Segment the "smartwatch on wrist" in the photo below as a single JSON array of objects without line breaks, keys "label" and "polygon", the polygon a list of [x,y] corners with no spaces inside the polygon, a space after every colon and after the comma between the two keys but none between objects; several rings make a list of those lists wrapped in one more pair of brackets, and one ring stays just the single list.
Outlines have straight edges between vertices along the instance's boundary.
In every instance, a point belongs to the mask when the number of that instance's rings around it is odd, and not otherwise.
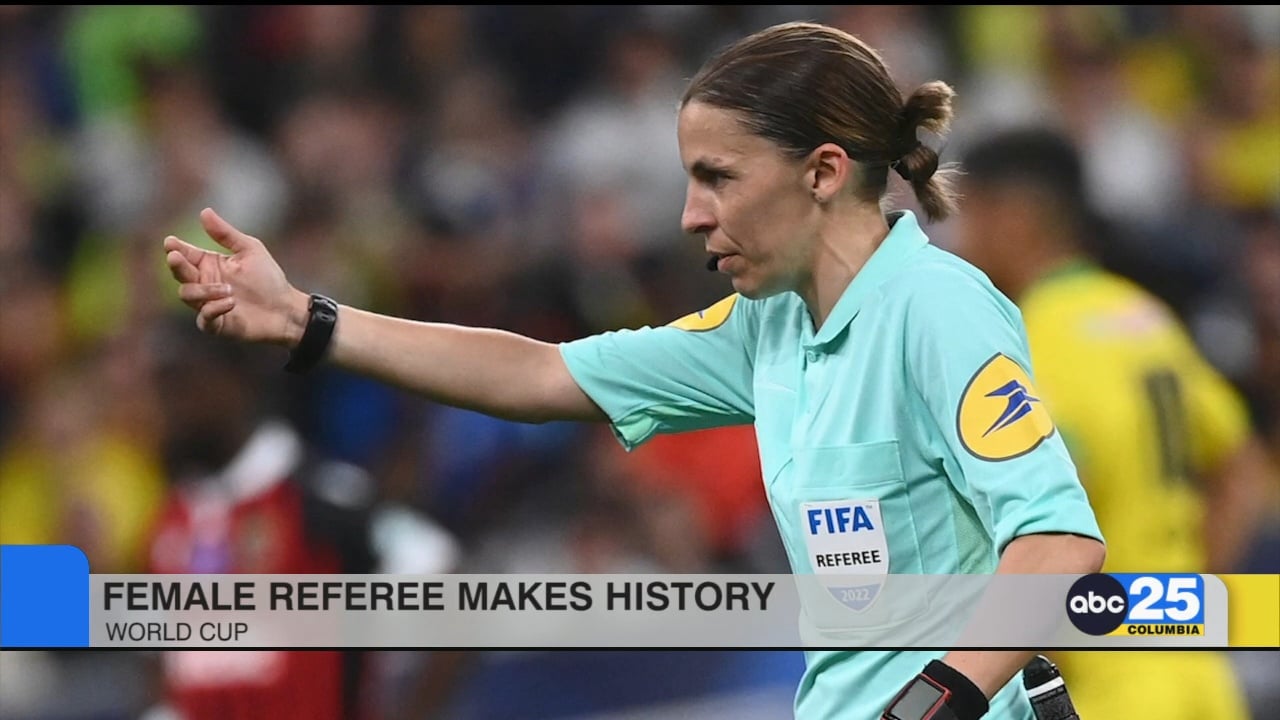
[{"label": "smartwatch on wrist", "polygon": [[923,674],[918,674],[892,700],[882,716],[882,720],[958,720],[956,714],[946,705],[952,694],[950,690]]},{"label": "smartwatch on wrist", "polygon": [[981,690],[960,672],[938,660],[933,660],[894,697],[881,716],[881,720],[977,720],[987,713],[990,705]]},{"label": "smartwatch on wrist", "polygon": [[333,300],[321,294],[311,294],[308,309],[308,320],[302,338],[296,347],[291,351],[289,359],[283,368],[287,371],[296,374],[304,374],[318,364],[324,357],[332,339],[338,316],[338,304]]}]

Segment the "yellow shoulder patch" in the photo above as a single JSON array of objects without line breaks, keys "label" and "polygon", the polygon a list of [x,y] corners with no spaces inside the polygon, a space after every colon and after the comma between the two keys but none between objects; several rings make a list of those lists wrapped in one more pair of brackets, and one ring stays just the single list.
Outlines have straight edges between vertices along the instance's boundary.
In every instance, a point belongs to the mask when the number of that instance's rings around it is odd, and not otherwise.
[{"label": "yellow shoulder patch", "polygon": [[734,293],[703,310],[692,313],[675,320],[667,325],[689,331],[704,331],[713,329],[722,325],[727,321],[739,295]]},{"label": "yellow shoulder patch", "polygon": [[1053,423],[1027,373],[1014,361],[1003,354],[997,354],[983,365],[973,376],[962,395],[957,412],[957,431],[962,443],[969,452],[978,458],[996,461],[1014,458],[1032,451],[1055,432]]}]

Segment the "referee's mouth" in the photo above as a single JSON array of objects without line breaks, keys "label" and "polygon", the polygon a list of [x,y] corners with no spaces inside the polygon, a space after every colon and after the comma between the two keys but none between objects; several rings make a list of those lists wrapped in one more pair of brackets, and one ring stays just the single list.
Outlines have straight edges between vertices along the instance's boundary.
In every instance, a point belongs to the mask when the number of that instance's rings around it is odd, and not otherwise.
[{"label": "referee's mouth", "polygon": [[711,272],[722,271],[724,263],[730,258],[735,257],[737,253],[711,253],[706,263],[706,269]]}]

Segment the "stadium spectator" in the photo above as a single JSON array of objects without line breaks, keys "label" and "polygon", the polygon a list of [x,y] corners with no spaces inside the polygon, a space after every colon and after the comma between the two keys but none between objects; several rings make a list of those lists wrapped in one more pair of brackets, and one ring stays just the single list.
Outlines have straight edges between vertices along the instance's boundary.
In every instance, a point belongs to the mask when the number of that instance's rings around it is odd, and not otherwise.
[{"label": "stadium spectator", "polygon": [[[452,536],[421,515],[382,500],[370,477],[356,466],[321,457],[277,412],[272,394],[259,392],[261,360],[245,347],[213,341],[183,321],[156,334],[157,384],[164,418],[162,445],[170,488],[150,537],[146,571],[165,574],[286,573],[441,573],[455,570],[459,552]],[[175,650],[162,652],[164,701],[184,720],[269,717],[323,719],[368,718],[378,706],[370,695],[383,679],[375,656],[360,651],[220,650]],[[420,675],[425,686],[436,687],[429,673],[453,670],[452,656],[442,655]]]}]

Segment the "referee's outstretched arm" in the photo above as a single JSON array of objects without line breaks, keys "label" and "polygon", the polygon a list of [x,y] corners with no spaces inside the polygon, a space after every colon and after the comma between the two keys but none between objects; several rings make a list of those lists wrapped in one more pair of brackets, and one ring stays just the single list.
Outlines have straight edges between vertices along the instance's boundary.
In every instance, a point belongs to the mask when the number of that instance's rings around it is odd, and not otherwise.
[{"label": "referee's outstretched arm", "polygon": [[[406,389],[439,402],[513,420],[537,423],[552,420],[604,421],[607,417],[574,381],[556,345],[500,330],[411,321],[340,305],[334,332],[324,351],[328,362]],[[261,241],[238,230],[208,207],[199,214],[205,232],[231,254],[206,251],[173,236],[165,237],[166,262],[179,285],[179,297],[197,313],[197,324],[205,332],[244,341],[277,344],[297,353],[310,326],[316,324],[311,296],[293,287]]]}]

